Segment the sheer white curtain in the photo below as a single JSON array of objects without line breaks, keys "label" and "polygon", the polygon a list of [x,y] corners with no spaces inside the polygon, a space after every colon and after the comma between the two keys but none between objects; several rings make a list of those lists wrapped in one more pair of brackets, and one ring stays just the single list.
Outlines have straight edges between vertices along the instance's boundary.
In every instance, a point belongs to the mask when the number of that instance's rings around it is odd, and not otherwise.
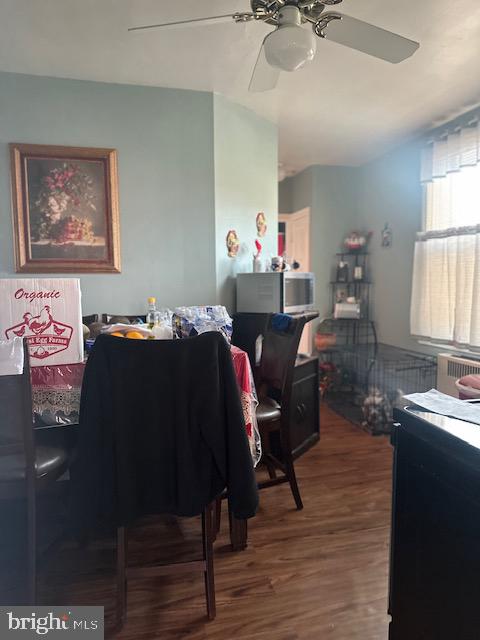
[{"label": "sheer white curtain", "polygon": [[411,333],[416,336],[458,345],[480,348],[480,129],[477,123],[430,143],[424,150],[422,161],[422,181],[424,188],[424,231],[418,235],[415,252],[411,308]]}]

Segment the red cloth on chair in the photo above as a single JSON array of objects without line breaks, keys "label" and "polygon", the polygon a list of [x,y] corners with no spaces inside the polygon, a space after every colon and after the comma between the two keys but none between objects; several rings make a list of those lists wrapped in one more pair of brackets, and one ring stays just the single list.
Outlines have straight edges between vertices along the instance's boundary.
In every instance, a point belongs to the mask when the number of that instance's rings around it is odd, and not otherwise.
[{"label": "red cloth on chair", "polygon": [[[80,364],[33,367],[31,371],[33,407],[36,425],[43,426],[54,424],[56,417],[58,426],[78,422],[82,381],[85,368],[85,364]],[[243,413],[253,461],[256,465],[261,457],[260,438],[256,422],[255,411],[258,403],[248,356],[245,352],[232,345],[231,352],[236,377],[239,385]]]},{"label": "red cloth on chair", "polygon": [[248,438],[251,438],[253,431],[252,416],[245,412],[244,401],[244,394],[250,398],[252,394],[252,385],[248,355],[238,347],[232,346],[231,351],[234,367],[242,398],[242,405],[244,408],[244,414]]}]

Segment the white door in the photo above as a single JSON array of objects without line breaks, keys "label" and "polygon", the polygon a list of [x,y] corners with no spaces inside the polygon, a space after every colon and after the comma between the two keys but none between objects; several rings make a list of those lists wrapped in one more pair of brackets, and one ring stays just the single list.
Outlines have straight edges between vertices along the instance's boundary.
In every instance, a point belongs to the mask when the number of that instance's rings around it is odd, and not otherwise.
[{"label": "white door", "polygon": [[[279,214],[279,221],[285,224],[285,251],[289,262],[296,261],[301,265],[298,271],[305,272],[309,272],[311,268],[310,264],[310,207],[291,214]],[[311,355],[312,351],[312,337],[310,324],[308,324],[304,330],[300,344],[299,353]]]}]

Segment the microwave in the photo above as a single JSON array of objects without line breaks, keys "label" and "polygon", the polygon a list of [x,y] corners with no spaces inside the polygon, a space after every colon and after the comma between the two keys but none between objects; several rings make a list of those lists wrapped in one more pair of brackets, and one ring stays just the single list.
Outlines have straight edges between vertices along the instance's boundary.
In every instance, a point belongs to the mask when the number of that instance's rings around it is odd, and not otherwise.
[{"label": "microwave", "polygon": [[315,277],[313,273],[303,272],[287,271],[285,272],[246,273],[237,275],[237,290],[236,294],[237,312],[242,313],[298,313],[314,309],[315,301]]}]

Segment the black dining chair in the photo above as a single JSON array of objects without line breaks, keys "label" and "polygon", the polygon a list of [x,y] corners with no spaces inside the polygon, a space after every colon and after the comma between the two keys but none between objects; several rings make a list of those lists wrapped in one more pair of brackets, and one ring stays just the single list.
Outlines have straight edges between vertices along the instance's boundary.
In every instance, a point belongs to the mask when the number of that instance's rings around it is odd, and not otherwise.
[{"label": "black dining chair", "polygon": [[98,314],[91,314],[82,317],[82,324],[88,327],[90,325],[98,322],[99,316]]},{"label": "black dining chair", "polygon": [[23,347],[24,364],[22,373],[18,375],[0,375],[0,405],[1,409],[0,428],[0,501],[24,501],[27,516],[26,585],[26,600],[22,604],[35,605],[37,598],[37,495],[64,474],[68,467],[69,457],[66,450],[58,446],[36,446],[33,426],[31,388],[28,345],[24,340]]},{"label": "black dining chair", "polygon": [[[292,404],[292,395],[295,365],[300,342],[305,325],[310,319],[306,316],[287,316],[272,315],[268,322],[263,341],[260,365],[255,375],[259,402],[256,413],[261,438],[263,455],[262,460],[266,465],[270,479],[259,483],[258,488],[262,489],[288,482],[298,510],[302,509],[303,505],[295,472],[291,441],[291,425],[294,418],[294,408]],[[277,321],[283,323],[284,326],[277,326]],[[282,473],[277,478],[277,471]]]},{"label": "black dining chair", "polygon": [[[76,459],[72,469],[74,503],[72,513],[80,526],[93,525],[102,518],[117,528],[117,627],[123,626],[127,612],[127,581],[134,578],[160,576],[199,570],[204,574],[208,619],[214,619],[216,612],[214,582],[212,504],[226,486],[230,486],[234,503],[247,518],[254,515],[258,499],[252,461],[246,433],[238,387],[228,345],[220,333],[212,332],[184,340],[146,341],[120,340],[104,334],[98,337],[88,361],[83,382],[79,437]],[[142,517],[156,514],[187,516],[201,515],[203,552],[200,560],[145,567],[127,567],[127,528],[135,525]]]}]

